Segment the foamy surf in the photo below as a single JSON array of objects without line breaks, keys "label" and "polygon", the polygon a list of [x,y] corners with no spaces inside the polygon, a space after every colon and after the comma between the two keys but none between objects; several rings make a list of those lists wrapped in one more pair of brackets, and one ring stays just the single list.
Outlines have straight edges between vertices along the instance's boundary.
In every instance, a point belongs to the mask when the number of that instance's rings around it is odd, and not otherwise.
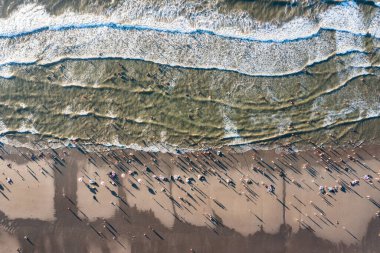
[{"label": "foamy surf", "polygon": [[[188,68],[226,70],[254,76],[279,76],[288,75],[300,72],[306,67],[328,59],[335,55],[340,55],[352,52],[366,52],[363,39],[364,38],[345,33],[332,34],[328,32],[320,34],[319,38],[312,38],[308,40],[291,43],[248,43],[236,41],[228,41],[207,35],[200,35],[196,37],[184,35],[174,35],[143,31],[122,31],[105,28],[96,28],[90,33],[84,30],[70,30],[62,32],[50,31],[42,34],[29,36],[14,40],[6,39],[0,40],[1,66],[16,65],[27,65],[35,63],[42,65],[47,65],[67,59],[85,60],[96,59],[119,59],[142,60],[172,66]],[[335,37],[336,43],[331,40]]]},{"label": "foamy surf", "polygon": [[380,29],[377,22],[380,14],[378,9],[370,22],[364,22],[364,14],[355,2],[349,2],[336,5],[319,14],[313,19],[299,17],[279,25],[257,21],[246,12],[242,11],[232,11],[228,13],[221,13],[218,9],[217,2],[213,2],[197,11],[197,9],[202,3],[175,1],[168,2],[164,5],[158,5],[151,3],[125,1],[114,8],[98,14],[76,13],[69,10],[58,16],[49,15],[43,6],[35,4],[28,4],[20,6],[10,17],[0,20],[0,36],[7,37],[16,37],[49,30],[81,29],[103,27],[130,30],[130,29],[190,34],[205,33],[226,38],[236,38],[262,42],[283,42],[308,38],[316,35],[321,30],[333,30],[347,32],[359,35],[371,35],[377,38]]},{"label": "foamy surf", "polygon": [[[306,67],[325,60],[336,54],[345,54],[353,51],[366,52],[363,41],[369,36],[376,38],[380,35],[380,10],[375,10],[369,21],[358,5],[352,2],[338,4],[327,9],[313,18],[298,17],[281,24],[275,24],[259,22],[243,11],[219,12],[216,3],[212,3],[200,11],[196,10],[202,3],[185,3],[181,1],[175,1],[159,6],[142,2],[136,3],[128,1],[120,4],[116,7],[96,14],[88,13],[78,13],[68,10],[57,16],[49,14],[44,7],[34,4],[22,5],[6,19],[0,19],[0,46],[1,66],[39,64],[50,64],[67,59],[126,59],[141,60],[173,66],[192,68],[226,70],[254,76],[280,76],[298,73]],[[5,78],[10,78],[11,74],[1,70],[0,74]],[[335,36],[336,44],[331,44],[332,36]]]}]

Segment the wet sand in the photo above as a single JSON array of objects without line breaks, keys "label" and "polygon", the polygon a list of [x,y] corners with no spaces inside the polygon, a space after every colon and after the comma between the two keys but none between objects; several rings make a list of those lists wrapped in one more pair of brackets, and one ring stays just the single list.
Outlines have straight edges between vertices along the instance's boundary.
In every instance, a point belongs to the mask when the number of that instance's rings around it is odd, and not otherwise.
[{"label": "wet sand", "polygon": [[[380,218],[375,215],[380,209],[380,159],[380,146],[362,146],[354,148],[319,148],[302,152],[293,152],[289,147],[281,150],[236,152],[230,148],[219,153],[215,151],[182,154],[152,153],[130,150],[118,150],[103,152],[86,152],[79,148],[37,151],[4,146],[0,151],[0,194],[0,252],[69,252],[282,252],[377,252],[380,247]],[[319,194],[319,186],[338,186],[338,193]],[[112,180],[107,174],[113,170],[118,177]],[[276,188],[272,194],[266,191],[270,184]],[[361,178],[365,175],[372,176],[372,183]],[[359,185],[351,186],[350,182],[359,179]],[[7,183],[6,177],[11,177],[13,183]],[[96,181],[95,185],[90,185],[90,179]],[[178,174],[182,180],[175,179]]]}]

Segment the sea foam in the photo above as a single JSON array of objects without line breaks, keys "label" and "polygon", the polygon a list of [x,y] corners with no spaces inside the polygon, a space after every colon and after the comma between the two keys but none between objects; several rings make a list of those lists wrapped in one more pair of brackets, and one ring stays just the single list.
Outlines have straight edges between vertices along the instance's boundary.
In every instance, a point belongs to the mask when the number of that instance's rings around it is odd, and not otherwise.
[{"label": "sea foam", "polygon": [[[235,71],[243,74],[260,76],[278,76],[298,73],[306,67],[325,60],[336,54],[343,54],[354,51],[366,52],[363,41],[366,36],[377,37],[380,33],[380,11],[376,9],[371,20],[366,20],[357,3],[339,4],[332,7],[312,18],[298,17],[281,24],[259,22],[243,11],[232,11],[228,13],[220,13],[216,5],[212,3],[198,11],[200,3],[177,1],[173,1],[161,6],[140,2],[126,1],[114,8],[99,14],[77,13],[68,10],[60,15],[51,15],[41,6],[34,4],[27,4],[22,6],[7,18],[0,20],[0,65],[29,64],[49,64],[65,59],[87,59],[110,58],[136,59],[174,66]],[[332,36],[336,36],[336,45],[331,44]],[[11,77],[5,73],[2,77]]]},{"label": "sea foam", "polygon": [[319,14],[314,18],[297,17],[284,23],[278,24],[258,21],[250,16],[246,11],[230,11],[226,13],[219,12],[217,3],[213,2],[200,9],[202,2],[187,2],[175,0],[161,5],[137,1],[125,1],[113,9],[98,14],[84,13],[76,13],[69,10],[57,16],[48,14],[44,7],[36,4],[29,4],[23,5],[9,17],[5,19],[0,19],[0,36],[16,36],[46,30],[75,29],[101,27],[110,27],[118,29],[133,29],[152,30],[179,33],[208,33],[224,37],[239,38],[260,41],[281,42],[307,38],[317,34],[321,29],[343,31],[355,34],[378,36],[380,29],[378,21],[380,15],[379,10],[375,10],[372,20],[364,22],[364,15],[357,4],[351,2],[334,6]]}]

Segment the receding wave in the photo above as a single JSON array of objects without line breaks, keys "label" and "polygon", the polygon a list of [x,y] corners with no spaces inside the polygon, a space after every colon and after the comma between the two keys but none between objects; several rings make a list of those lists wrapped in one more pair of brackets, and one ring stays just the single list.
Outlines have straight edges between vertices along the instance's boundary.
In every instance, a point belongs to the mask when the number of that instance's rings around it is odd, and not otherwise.
[{"label": "receding wave", "polygon": [[299,135],[311,135],[311,140],[321,140],[328,137],[331,132],[347,132],[349,128],[372,119],[377,119],[380,113],[378,77],[380,69],[367,64],[375,55],[357,52],[352,52],[309,67],[301,74],[292,76],[270,77],[255,77],[227,71],[176,68],[142,61],[101,59],[84,61],[68,60],[55,64],[45,65],[13,66],[14,78],[0,80],[0,108],[3,132],[7,137],[23,132],[47,138],[63,140],[77,139],[87,143],[91,142],[103,145],[127,146],[133,144],[143,147],[159,143],[168,146],[194,149],[210,146],[232,145],[267,142]]}]

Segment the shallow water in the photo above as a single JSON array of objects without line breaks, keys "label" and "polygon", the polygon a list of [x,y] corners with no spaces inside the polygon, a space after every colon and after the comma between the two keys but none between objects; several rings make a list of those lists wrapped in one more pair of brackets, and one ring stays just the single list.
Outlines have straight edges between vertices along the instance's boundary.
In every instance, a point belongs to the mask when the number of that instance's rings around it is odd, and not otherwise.
[{"label": "shallow water", "polygon": [[266,147],[277,144],[298,143],[303,145],[309,142],[343,144],[347,143],[376,142],[379,136],[380,96],[379,74],[380,60],[380,9],[373,0],[356,3],[352,1],[321,3],[317,1],[257,1],[252,2],[238,1],[219,2],[173,1],[164,3],[159,1],[131,2],[114,2],[110,4],[93,4],[64,1],[55,4],[44,2],[31,4],[3,1],[1,5],[3,16],[0,20],[0,127],[3,141],[28,136],[34,141],[78,139],[84,143],[123,146],[136,144],[140,146],[160,146],[196,149],[213,146],[252,144]]}]

